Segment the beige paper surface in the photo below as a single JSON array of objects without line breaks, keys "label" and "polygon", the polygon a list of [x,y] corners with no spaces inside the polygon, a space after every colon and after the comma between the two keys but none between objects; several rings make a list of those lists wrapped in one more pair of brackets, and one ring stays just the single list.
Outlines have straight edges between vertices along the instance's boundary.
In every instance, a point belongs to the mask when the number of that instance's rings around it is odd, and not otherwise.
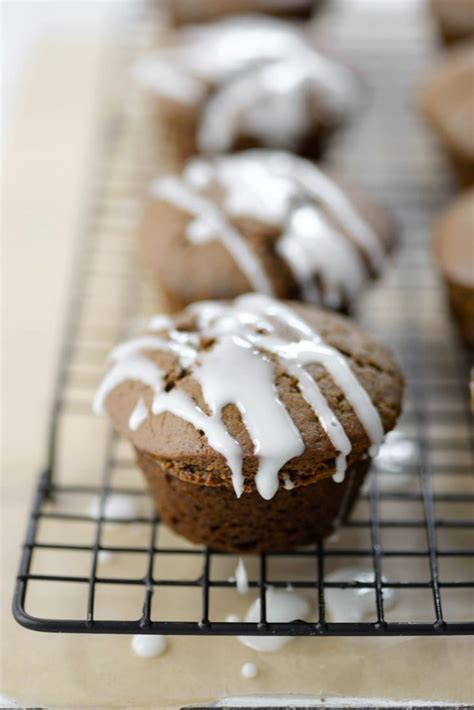
[{"label": "beige paper surface", "polygon": [[[473,641],[467,638],[321,639],[298,639],[278,654],[255,654],[232,638],[171,638],[169,651],[162,658],[143,660],[131,653],[129,637],[37,634],[19,627],[10,615],[11,593],[36,475],[42,462],[49,403],[66,296],[74,263],[71,256],[87,171],[95,109],[94,85],[99,63],[99,47],[91,44],[63,45],[47,45],[37,53],[25,83],[4,171],[3,282],[5,309],[2,348],[4,375],[3,387],[2,594],[2,693],[21,703],[54,706],[115,706],[172,708],[231,695],[263,693],[289,693],[438,700],[473,701]],[[253,682],[240,678],[241,663],[258,658],[260,674]],[[61,613],[59,599],[45,599],[45,608]]]}]

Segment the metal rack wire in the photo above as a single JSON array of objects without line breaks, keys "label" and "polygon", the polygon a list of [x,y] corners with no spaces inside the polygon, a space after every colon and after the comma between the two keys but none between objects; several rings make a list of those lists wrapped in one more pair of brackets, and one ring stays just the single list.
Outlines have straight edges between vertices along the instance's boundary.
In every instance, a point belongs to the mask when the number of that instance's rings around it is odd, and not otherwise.
[{"label": "metal rack wire", "polygon": [[[104,104],[104,130],[97,147],[91,204],[79,248],[80,258],[54,398],[47,468],[39,478],[22,554],[12,609],[18,623],[37,631],[84,633],[142,633],[240,635],[396,635],[465,634],[474,632],[474,536],[472,472],[474,437],[468,399],[469,359],[452,328],[438,280],[430,264],[427,242],[432,217],[448,196],[447,172],[409,104],[418,77],[431,55],[428,26],[396,12],[390,21],[376,13],[369,24],[363,13],[351,14],[338,6],[319,21],[327,42],[342,48],[363,71],[371,91],[370,104],[359,121],[338,142],[331,162],[391,203],[404,229],[405,243],[384,280],[368,293],[358,318],[396,351],[408,381],[407,402],[399,428],[412,454],[399,462],[373,465],[365,492],[338,536],[309,549],[247,557],[251,590],[260,596],[261,616],[259,623],[228,622],[225,615],[241,602],[228,575],[236,564],[234,556],[190,545],[163,527],[153,511],[130,452],[105,423],[92,417],[89,404],[101,374],[104,355],[137,318],[152,311],[155,296],[139,274],[133,240],[140,197],[157,164],[153,119],[137,90],[127,85],[126,94]],[[269,587],[283,588],[290,584],[312,598],[316,612],[312,622],[270,623],[266,617],[266,593]],[[326,612],[326,595],[332,588],[371,590],[374,612],[362,621],[331,621]],[[131,26],[113,71],[122,72],[132,56],[149,42],[149,16]],[[373,582],[332,581],[328,573],[344,562],[373,569]],[[107,506],[111,496],[127,495],[137,503],[136,512],[126,519],[110,517]],[[385,610],[383,595],[394,588],[401,597],[395,609]]]}]

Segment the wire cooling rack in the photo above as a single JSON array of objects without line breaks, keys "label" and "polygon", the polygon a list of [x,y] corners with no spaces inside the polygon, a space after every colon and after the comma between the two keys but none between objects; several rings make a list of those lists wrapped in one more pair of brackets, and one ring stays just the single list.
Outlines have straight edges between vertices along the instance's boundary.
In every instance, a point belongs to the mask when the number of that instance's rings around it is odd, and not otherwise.
[{"label": "wire cooling rack", "polygon": [[[78,247],[77,276],[55,390],[47,467],[39,479],[24,544],[13,604],[15,618],[29,629],[52,632],[277,635],[337,635],[462,634],[474,632],[474,538],[472,470],[474,443],[468,396],[469,360],[450,322],[439,281],[430,263],[428,240],[433,216],[449,199],[448,172],[429,137],[418,123],[412,102],[417,82],[433,54],[427,21],[406,11],[380,14],[376,1],[352,12],[350,3],[328,3],[327,13],[316,22],[325,41],[351,58],[367,81],[367,105],[347,133],[339,137],[330,161],[392,205],[404,231],[404,244],[384,279],[368,293],[358,315],[361,322],[395,350],[408,380],[406,404],[392,447],[374,466],[352,516],[334,537],[316,546],[288,553],[245,556],[250,589],[246,598],[238,594],[232,577],[237,557],[194,546],[167,530],[156,517],[129,448],[115,437],[107,423],[91,415],[90,404],[109,348],[155,308],[156,295],[145,283],[135,262],[134,238],[141,196],[158,163],[159,151],[153,117],[136,88],[122,81],[127,65],[155,33],[148,15],[133,23],[122,40],[119,60],[107,74],[107,86],[125,85],[122,94],[102,103],[105,126],[96,148],[97,159],[91,186],[92,201]],[[315,609],[311,622],[273,623],[266,619],[266,593],[269,587],[286,588],[289,584],[304,593]],[[230,612],[242,613],[250,600],[261,597],[261,619],[255,623],[225,621]],[[374,608],[362,619],[353,618],[353,589],[371,595]],[[366,582],[335,580],[331,573],[345,567],[372,571]],[[333,618],[327,602],[336,589],[346,595],[346,618]],[[112,517],[110,501],[118,495],[130,510]],[[388,598],[396,591],[398,602],[389,609]]]}]

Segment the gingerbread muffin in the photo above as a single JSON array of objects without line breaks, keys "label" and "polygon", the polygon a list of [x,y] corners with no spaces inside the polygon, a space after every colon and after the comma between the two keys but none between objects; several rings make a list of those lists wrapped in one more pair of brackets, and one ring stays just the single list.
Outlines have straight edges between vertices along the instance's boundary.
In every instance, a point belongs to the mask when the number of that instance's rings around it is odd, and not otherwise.
[{"label": "gingerbread muffin", "polygon": [[426,81],[421,97],[421,106],[425,117],[447,152],[463,184],[473,184],[474,178],[474,44],[470,43],[447,53],[442,63]]},{"label": "gingerbread muffin", "polygon": [[156,279],[172,310],[177,310],[194,301],[209,299],[228,299],[250,291],[260,292],[268,295],[317,303],[347,313],[364,286],[383,269],[385,256],[394,245],[396,229],[387,211],[362,192],[333,179],[313,164],[292,154],[256,149],[230,155],[195,158],[189,162],[181,176],[166,175],[152,183],[149,202],[145,207],[140,235],[144,261]]},{"label": "gingerbread muffin", "polygon": [[213,21],[223,16],[250,13],[263,13],[283,17],[308,18],[311,14],[313,7],[320,4],[322,0],[225,0],[225,3],[221,0],[165,0],[161,5],[173,23],[177,25]]},{"label": "gingerbread muffin", "polygon": [[474,38],[474,0],[431,0],[431,6],[433,14],[438,25],[441,36],[446,43],[449,44],[470,38]]},{"label": "gingerbread muffin", "polygon": [[443,213],[435,229],[434,252],[439,269],[444,279],[450,306],[462,336],[474,348],[474,188],[471,188],[456,199],[452,205]]},{"label": "gingerbread muffin", "polygon": [[306,305],[287,303],[252,293],[230,302],[196,303],[174,318],[160,316],[152,320],[145,335],[119,345],[111,354],[111,366],[96,396],[95,411],[107,411],[117,431],[132,442],[162,521],[192,541],[220,549],[245,551],[285,549],[314,542],[328,534],[348,515],[364,476],[385,432],[393,428],[400,412],[403,379],[391,355],[348,319]]},{"label": "gingerbread muffin", "polygon": [[154,54],[142,59],[134,68],[136,79],[149,91],[159,119],[162,144],[166,146],[168,162],[174,169],[195,153],[224,152],[260,146],[289,150],[313,157],[319,156],[333,130],[345,121],[354,104],[357,91],[353,73],[346,67],[316,51],[300,28],[291,23],[257,15],[225,19],[211,24],[188,26],[169,34],[165,43]]}]

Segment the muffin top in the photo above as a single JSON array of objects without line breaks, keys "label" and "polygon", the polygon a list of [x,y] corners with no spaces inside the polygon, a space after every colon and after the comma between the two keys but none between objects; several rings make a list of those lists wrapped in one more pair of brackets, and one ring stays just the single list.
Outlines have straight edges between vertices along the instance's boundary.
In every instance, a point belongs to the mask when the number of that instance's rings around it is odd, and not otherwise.
[{"label": "muffin top", "polygon": [[421,95],[421,106],[425,115],[442,140],[449,145],[454,152],[465,158],[474,160],[474,90],[474,44],[470,42],[461,44],[458,48],[446,53],[440,65],[436,67],[427,80]]},{"label": "muffin top", "polygon": [[442,214],[435,231],[434,249],[439,268],[449,281],[474,289],[474,187],[460,195],[448,209]]},{"label": "muffin top", "polygon": [[145,209],[141,237],[147,262],[158,275],[166,290],[178,293],[184,305],[205,298],[231,298],[251,290],[282,298],[302,300],[340,310],[347,310],[367,280],[381,272],[385,256],[394,242],[394,226],[386,210],[361,192],[334,179],[307,160],[288,153],[264,150],[250,150],[240,153],[207,158],[198,157],[190,161],[181,176],[165,176],[152,183],[150,201]]},{"label": "muffin top", "polygon": [[356,89],[352,71],[317,52],[300,29],[290,23],[262,16],[249,16],[224,19],[207,25],[188,26],[169,34],[164,46],[138,63],[134,70],[138,81],[157,95],[177,104],[196,107],[200,114],[197,142],[198,152],[217,152],[230,150],[240,136],[250,137],[265,146],[293,150],[316,123],[333,126],[342,121],[354,103]]},{"label": "muffin top", "polygon": [[261,295],[249,294],[230,302],[205,302],[194,304],[174,318],[159,316],[152,320],[145,335],[119,345],[110,356],[111,366],[98,391],[94,405],[96,413],[107,410],[117,430],[140,450],[162,460],[176,462],[178,476],[210,485],[232,485],[239,497],[243,490],[257,490],[266,500],[272,498],[280,484],[303,485],[332,474],[337,482],[343,479],[347,466],[368,454],[373,456],[385,432],[393,427],[399,414],[403,386],[402,377],[390,354],[349,320],[308,306],[285,303]]}]

